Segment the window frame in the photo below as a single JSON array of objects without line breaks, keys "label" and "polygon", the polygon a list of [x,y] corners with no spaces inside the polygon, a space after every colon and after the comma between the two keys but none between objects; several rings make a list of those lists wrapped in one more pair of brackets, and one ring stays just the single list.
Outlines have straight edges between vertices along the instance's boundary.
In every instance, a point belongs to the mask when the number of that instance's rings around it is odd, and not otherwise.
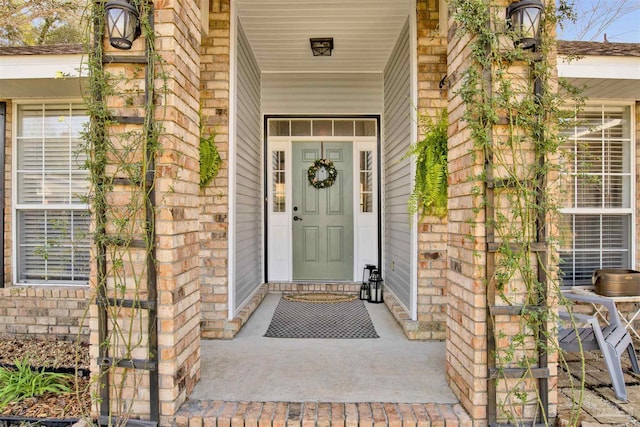
[{"label": "window frame", "polygon": [[[574,215],[578,216],[583,215],[595,215],[599,216],[614,215],[629,217],[631,235],[629,239],[629,269],[635,269],[636,261],[636,237],[637,233],[636,216],[638,197],[636,193],[636,165],[637,161],[636,156],[637,131],[636,124],[636,112],[635,101],[631,100],[587,100],[583,108],[588,108],[599,107],[601,111],[606,111],[607,108],[628,108],[629,114],[629,173],[630,177],[629,182],[629,207],[614,208],[606,207],[560,207],[559,212],[563,217]],[[563,287],[583,287],[591,285],[577,284],[567,284],[561,283]],[[571,247],[571,253],[575,254],[575,247]],[[559,249],[559,253],[563,252]]]},{"label": "window frame", "polygon": [[[25,106],[31,106],[64,105],[71,106],[75,104],[83,105],[86,109],[85,101],[81,98],[74,97],[70,98],[59,98],[43,98],[13,99],[11,105],[12,110],[11,149],[11,253],[12,282],[14,286],[33,286],[54,287],[58,286],[85,287],[89,286],[89,277],[85,280],[70,281],[66,280],[37,280],[19,281],[19,267],[20,245],[18,240],[20,235],[19,226],[19,212],[28,210],[37,211],[73,211],[90,213],[90,205],[85,203],[54,203],[47,205],[47,209],[43,209],[41,204],[37,205],[33,204],[18,203],[18,152],[20,120],[20,107]],[[89,248],[89,260],[88,271],[91,271],[91,242]],[[93,220],[90,215],[90,224]]]}]

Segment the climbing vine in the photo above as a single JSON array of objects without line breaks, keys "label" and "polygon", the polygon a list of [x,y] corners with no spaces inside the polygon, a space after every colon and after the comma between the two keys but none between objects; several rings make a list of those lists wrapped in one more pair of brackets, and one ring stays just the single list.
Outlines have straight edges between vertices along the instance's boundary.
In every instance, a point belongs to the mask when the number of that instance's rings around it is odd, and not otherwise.
[{"label": "climbing vine", "polygon": [[[449,3],[459,44],[468,43],[471,65],[454,77],[459,83],[454,90],[464,104],[463,118],[473,143],[471,157],[484,167],[469,180],[474,183],[475,215],[485,216],[485,234],[488,245],[493,245],[488,254],[486,283],[490,330],[488,339],[494,349],[489,356],[490,376],[495,393],[496,421],[515,424],[551,422],[546,393],[538,380],[546,368],[546,360],[563,359],[555,343],[556,303],[565,304],[560,290],[557,253],[558,195],[557,180],[562,174],[558,160],[563,148],[559,129],[567,112],[561,108],[569,101],[579,103],[576,91],[553,77],[553,38],[548,31],[572,13],[564,0],[557,9],[553,1],[547,5],[543,15],[543,32],[539,46],[534,51],[525,49],[517,42],[520,36],[505,20],[505,5],[482,0],[453,0]],[[469,222],[474,231],[475,220],[470,217]],[[475,242],[474,232],[467,237]],[[571,422],[576,423],[575,410]]]}]

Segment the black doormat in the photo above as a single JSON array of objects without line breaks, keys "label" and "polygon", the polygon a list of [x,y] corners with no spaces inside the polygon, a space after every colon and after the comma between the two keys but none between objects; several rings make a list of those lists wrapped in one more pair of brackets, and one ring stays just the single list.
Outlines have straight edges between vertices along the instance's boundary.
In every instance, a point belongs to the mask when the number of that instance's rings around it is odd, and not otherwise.
[{"label": "black doormat", "polygon": [[276,338],[311,338],[344,339],[379,338],[362,300],[358,300],[328,304],[289,301],[281,297],[265,336]]}]

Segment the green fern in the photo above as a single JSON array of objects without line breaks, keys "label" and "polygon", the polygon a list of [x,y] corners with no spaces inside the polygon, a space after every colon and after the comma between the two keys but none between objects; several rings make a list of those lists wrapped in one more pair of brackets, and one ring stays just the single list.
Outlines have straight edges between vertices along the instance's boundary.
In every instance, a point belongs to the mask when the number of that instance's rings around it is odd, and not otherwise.
[{"label": "green fern", "polygon": [[448,123],[447,114],[445,109],[435,123],[430,117],[420,116],[420,122],[424,134],[424,138],[411,146],[406,156],[415,156],[416,168],[414,187],[408,201],[408,210],[411,215],[419,212],[421,221],[426,215],[433,215],[441,218],[447,215],[447,191],[448,187],[447,152],[447,129]]},{"label": "green fern", "polygon": [[199,155],[200,169],[200,187],[203,188],[210,184],[213,179],[217,176],[222,160],[215,144],[215,139],[216,135],[215,128],[209,135],[205,135],[201,116],[200,141],[200,151]]},{"label": "green fern", "polygon": [[201,137],[200,144],[200,187],[202,188],[207,186],[217,175],[222,161],[214,141],[215,137],[215,132],[206,137]]}]

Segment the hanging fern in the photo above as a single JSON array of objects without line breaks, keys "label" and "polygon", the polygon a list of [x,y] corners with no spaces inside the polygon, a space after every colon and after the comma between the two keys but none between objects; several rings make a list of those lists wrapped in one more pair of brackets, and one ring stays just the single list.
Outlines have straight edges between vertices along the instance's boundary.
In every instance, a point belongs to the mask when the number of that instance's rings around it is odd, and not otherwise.
[{"label": "hanging fern", "polygon": [[409,199],[408,208],[410,214],[420,213],[420,221],[427,215],[433,215],[441,218],[447,215],[447,181],[448,177],[447,164],[447,135],[448,117],[445,109],[435,123],[430,117],[420,116],[420,122],[425,137],[412,146],[406,156],[414,155],[416,163],[415,183]]},{"label": "hanging fern", "polygon": [[207,136],[203,133],[203,129],[201,129],[200,146],[200,187],[203,188],[207,186],[217,176],[222,160],[215,144],[215,137],[216,135],[215,130]]}]

